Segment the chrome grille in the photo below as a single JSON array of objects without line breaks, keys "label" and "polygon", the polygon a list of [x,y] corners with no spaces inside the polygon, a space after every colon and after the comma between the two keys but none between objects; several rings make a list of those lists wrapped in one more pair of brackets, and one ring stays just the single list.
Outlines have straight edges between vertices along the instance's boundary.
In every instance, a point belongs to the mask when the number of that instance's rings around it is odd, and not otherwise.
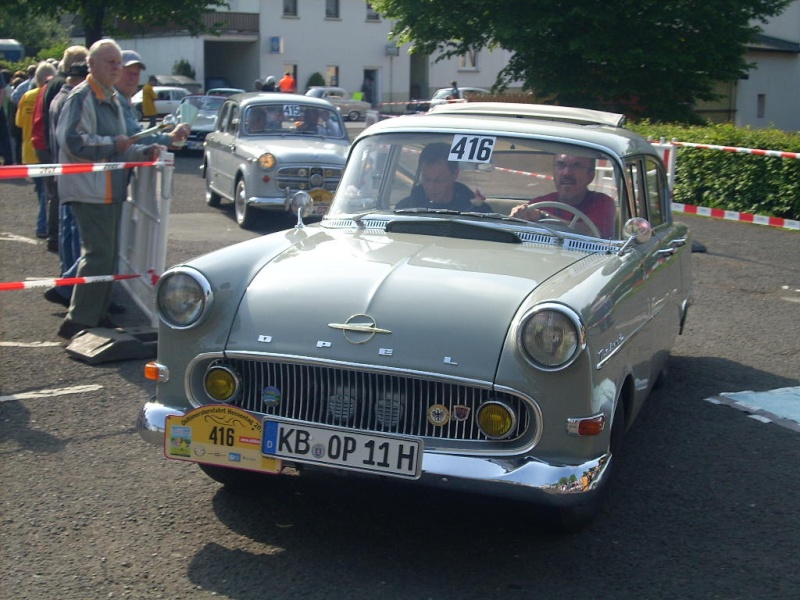
[{"label": "chrome grille", "polygon": [[308,166],[301,166],[299,167],[285,167],[278,170],[277,175],[277,184],[280,189],[301,190],[306,190],[318,188],[323,188],[334,193],[342,176],[342,167]]},{"label": "chrome grille", "polygon": [[[348,429],[410,435],[424,437],[428,448],[455,448],[504,451],[520,447],[530,442],[535,432],[533,411],[526,401],[512,393],[497,392],[487,388],[446,381],[328,366],[241,359],[217,359],[204,365],[196,365],[202,372],[210,364],[223,364],[239,374],[242,383],[241,392],[232,404],[256,414],[278,416],[313,423],[330,425]],[[513,409],[517,416],[517,424],[506,440],[491,440],[480,431],[475,420],[478,408],[488,401],[502,402]],[[428,410],[435,405],[443,405],[451,415],[444,425],[435,425],[428,421]],[[202,373],[196,372],[199,380]]]}]

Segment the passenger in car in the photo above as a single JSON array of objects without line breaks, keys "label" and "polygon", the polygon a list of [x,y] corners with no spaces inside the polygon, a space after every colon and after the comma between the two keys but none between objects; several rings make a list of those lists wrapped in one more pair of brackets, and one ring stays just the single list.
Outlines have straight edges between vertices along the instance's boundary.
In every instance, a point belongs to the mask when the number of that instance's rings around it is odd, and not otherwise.
[{"label": "passenger in car", "polygon": [[265,110],[260,107],[253,107],[248,110],[245,122],[245,132],[248,134],[257,134],[265,132],[267,120]]},{"label": "passenger in car", "polygon": [[266,119],[266,124],[265,128],[268,130],[278,130],[282,129],[283,114],[281,106],[270,106],[267,108]]},{"label": "passenger in car", "polygon": [[[534,199],[528,203],[516,206],[510,212],[510,216],[532,221],[554,217],[571,222],[577,215],[565,209],[548,207],[540,209],[535,206],[539,202],[559,202],[570,206],[585,214],[599,230],[603,238],[609,239],[614,237],[616,221],[616,203],[610,196],[599,192],[588,190],[588,185],[595,179],[596,159],[588,157],[574,156],[566,154],[559,154],[554,156],[554,183],[556,191]],[[584,233],[587,228],[579,221],[574,227]]]},{"label": "passenger in car", "polygon": [[458,211],[491,212],[491,208],[485,203],[483,197],[478,196],[465,185],[457,181],[459,170],[457,162],[448,160],[449,152],[449,146],[444,143],[430,143],[420,152],[419,163],[419,183],[414,186],[410,195],[398,202],[394,208],[399,209],[414,208],[447,209]]}]

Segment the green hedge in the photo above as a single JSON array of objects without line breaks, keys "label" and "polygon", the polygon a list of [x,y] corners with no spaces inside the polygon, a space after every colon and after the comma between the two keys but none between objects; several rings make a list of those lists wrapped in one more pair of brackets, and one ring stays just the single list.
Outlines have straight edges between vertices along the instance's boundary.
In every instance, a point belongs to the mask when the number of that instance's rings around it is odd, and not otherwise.
[{"label": "green hedge", "polygon": [[[800,220],[800,159],[789,159],[715,150],[684,148],[678,148],[674,189],[674,202],[784,218]],[[645,122],[628,124],[629,128],[651,139],[748,148],[800,153],[800,135],[775,129],[758,129],[742,128],[727,124],[703,126],[691,126],[675,124],[656,124]]]}]

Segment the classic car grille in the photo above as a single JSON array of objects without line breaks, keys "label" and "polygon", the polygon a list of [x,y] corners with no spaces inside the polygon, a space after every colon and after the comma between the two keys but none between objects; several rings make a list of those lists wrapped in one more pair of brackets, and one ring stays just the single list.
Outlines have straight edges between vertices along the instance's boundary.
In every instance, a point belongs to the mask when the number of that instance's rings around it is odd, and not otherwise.
[{"label": "classic car grille", "polygon": [[302,167],[285,167],[278,170],[277,177],[277,184],[279,189],[301,190],[306,190],[318,188],[323,188],[334,193],[342,176],[342,168],[336,167],[304,166]]},{"label": "classic car grille", "polygon": [[[453,382],[422,379],[415,377],[325,366],[238,359],[219,359],[208,364],[223,364],[238,373],[242,382],[242,389],[232,404],[256,414],[277,416],[349,429],[411,435],[425,437],[427,448],[437,448],[508,451],[529,443],[535,431],[532,409],[523,399],[512,394]],[[490,440],[478,428],[475,419],[479,406],[488,401],[501,402],[514,410],[518,420],[510,435],[504,440]],[[428,410],[435,405],[442,405],[449,411],[450,419],[442,425],[435,425],[428,421]]]}]

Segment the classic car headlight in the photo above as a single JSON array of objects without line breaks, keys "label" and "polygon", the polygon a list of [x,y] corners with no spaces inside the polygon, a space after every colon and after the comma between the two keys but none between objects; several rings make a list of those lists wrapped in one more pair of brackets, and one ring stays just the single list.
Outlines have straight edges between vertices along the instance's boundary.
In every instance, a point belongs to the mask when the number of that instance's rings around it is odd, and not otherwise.
[{"label": "classic car headlight", "polygon": [[159,280],[156,296],[156,306],[159,317],[169,326],[175,329],[186,329],[198,324],[207,313],[213,301],[213,295],[210,284],[200,272],[188,267],[178,267],[167,272]]},{"label": "classic car headlight", "polygon": [[232,400],[236,397],[240,387],[240,379],[237,373],[227,366],[218,364],[213,364],[207,371],[204,378],[204,386],[206,391],[211,398],[219,402],[228,402]]},{"label": "classic car headlight", "polygon": [[557,370],[568,366],[585,346],[585,330],[578,315],[566,306],[554,303],[544,303],[536,307],[525,317],[519,330],[519,345],[527,359],[536,367],[546,370]]},{"label": "classic car headlight", "polygon": [[272,169],[275,165],[277,161],[274,155],[270,153],[265,153],[258,157],[258,162],[261,167],[265,169]]}]

